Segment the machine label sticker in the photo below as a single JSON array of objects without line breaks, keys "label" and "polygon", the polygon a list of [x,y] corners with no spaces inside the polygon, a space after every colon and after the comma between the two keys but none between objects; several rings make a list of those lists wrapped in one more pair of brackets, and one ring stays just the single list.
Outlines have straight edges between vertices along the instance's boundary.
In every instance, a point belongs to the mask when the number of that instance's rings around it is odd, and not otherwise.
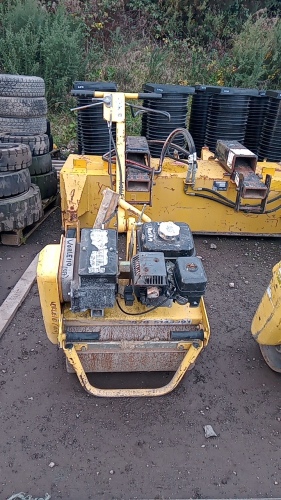
[{"label": "machine label sticker", "polygon": [[66,238],[65,241],[64,252],[61,273],[61,286],[63,299],[68,302],[69,301],[71,282],[73,278],[74,268],[74,261],[76,242],[76,238]]},{"label": "machine label sticker", "polygon": [[149,242],[153,242],[154,240],[154,236],[153,227],[151,225],[147,225],[147,238]]},{"label": "machine label sticker", "polygon": [[105,267],[108,263],[108,235],[107,231],[103,230],[98,230],[96,229],[90,233],[92,245],[98,249],[92,251],[89,259],[90,261],[89,273],[105,273]]},{"label": "machine label sticker", "polygon": [[211,188],[215,191],[227,191],[228,187],[228,182],[226,181],[222,181],[218,180],[213,182],[213,187]]},{"label": "machine label sticker", "polygon": [[239,149],[238,147],[237,149],[233,149],[232,152],[237,156],[241,155],[246,156],[244,155],[251,156],[255,156],[253,152],[252,153],[249,149],[243,148]]},{"label": "machine label sticker", "polygon": [[75,249],[76,239],[74,238],[66,238],[65,241],[65,248],[63,261],[62,268],[62,277],[72,279],[73,275],[74,257],[75,253]]},{"label": "machine label sticker", "polygon": [[52,333],[54,335],[58,335],[59,331],[59,315],[57,306],[56,302],[51,302],[50,305],[51,315]]},{"label": "machine label sticker", "polygon": [[232,164],[234,156],[234,153],[231,151],[230,150],[228,155],[227,162],[227,166],[230,168],[232,168]]},{"label": "machine label sticker", "polygon": [[271,300],[272,297],[271,288],[269,285],[267,289],[267,294],[270,300]]}]

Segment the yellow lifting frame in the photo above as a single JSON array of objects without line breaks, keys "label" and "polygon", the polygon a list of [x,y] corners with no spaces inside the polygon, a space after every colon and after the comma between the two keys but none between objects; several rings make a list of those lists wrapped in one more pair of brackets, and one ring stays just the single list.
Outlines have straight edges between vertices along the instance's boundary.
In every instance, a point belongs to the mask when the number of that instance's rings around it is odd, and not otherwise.
[{"label": "yellow lifting frame", "polygon": [[73,367],[82,386],[89,394],[99,397],[149,397],[162,396],[167,394],[176,388],[188,370],[193,364],[203,348],[203,341],[196,341],[199,343],[195,346],[187,342],[182,342],[178,344],[178,348],[183,348],[187,351],[177,370],[169,383],[164,386],[158,388],[136,389],[101,389],[94,386],[90,383],[74,346],[68,347],[64,344],[63,347],[64,352],[69,362]]}]

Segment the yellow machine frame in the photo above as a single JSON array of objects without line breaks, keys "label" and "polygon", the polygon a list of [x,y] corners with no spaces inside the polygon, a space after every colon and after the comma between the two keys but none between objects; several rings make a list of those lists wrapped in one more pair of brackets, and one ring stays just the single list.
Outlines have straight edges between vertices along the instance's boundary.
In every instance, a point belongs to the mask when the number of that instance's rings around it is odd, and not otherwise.
[{"label": "yellow machine frame", "polygon": [[[86,391],[95,396],[117,397],[124,396],[158,396],[168,393],[176,387],[188,369],[191,369],[202,349],[208,344],[210,329],[203,298],[197,307],[172,303],[171,307],[147,309],[144,305],[137,303],[127,312],[123,302],[123,309],[116,306],[105,310],[103,317],[92,317],[89,311],[73,314],[69,304],[62,299],[61,280],[62,257],[66,239],[63,235],[59,245],[49,245],[42,250],[39,258],[37,278],[43,317],[48,337],[51,342],[60,346],[66,355],[68,372],[75,371],[82,385]],[[125,188],[125,98],[138,99],[140,94],[106,93],[95,93],[95,97],[102,100],[105,118],[109,123],[116,121],[116,149],[119,157],[120,169],[116,168],[114,186],[111,186],[107,163],[99,157],[90,157],[71,155],[63,167],[60,177],[63,225],[66,235],[69,229],[75,229],[78,243],[81,228],[104,227],[104,220],[117,209],[117,215],[110,225],[118,228],[118,232],[127,234],[127,260],[132,242],[135,249],[136,224],[151,221],[150,216],[138,205],[145,205],[148,200],[142,198],[147,194],[142,192],[134,207],[131,203],[135,201],[132,194],[127,196]],[[176,371],[169,383],[162,387],[154,389],[100,389],[90,384],[86,372],[91,371]],[[170,172],[168,177],[177,181],[182,186],[185,175],[183,169],[179,163],[177,174]],[[166,215],[159,213],[159,220],[177,220],[177,213],[172,208],[169,215],[165,206]],[[68,336],[78,331],[84,335],[84,341],[69,342]],[[98,334],[98,341],[93,340],[85,341],[88,336]],[[116,193],[107,188],[115,187]],[[162,205],[158,204],[158,209],[162,212]],[[161,188],[165,189],[165,181]],[[154,196],[152,207],[156,201]],[[153,213],[150,206],[148,212]],[[105,202],[107,196],[109,201]]]},{"label": "yellow machine frame", "polygon": [[[189,304],[182,306],[174,303],[171,308],[163,309],[157,309],[142,316],[146,311],[145,305],[137,304],[132,309],[134,316],[129,317],[115,305],[112,309],[106,309],[104,317],[100,318],[93,318],[88,311],[81,313],[72,313],[69,304],[63,304],[60,289],[60,269],[64,236],[60,245],[48,245],[40,252],[37,274],[37,280],[44,322],[48,338],[52,343],[57,344],[62,348],[66,356],[68,371],[75,371],[81,384],[87,392],[94,396],[111,397],[161,396],[173,390],[181,380],[187,371],[192,368],[199,354],[209,341],[210,329],[203,298],[201,298],[199,306],[191,308]],[[169,383],[162,387],[153,389],[101,389],[94,386],[89,382],[86,371],[118,372],[125,371],[176,371]],[[94,330],[99,332],[99,342],[81,342],[71,343],[67,342],[67,332],[91,332]],[[181,331],[190,332],[189,339],[180,340]],[[90,362],[91,369],[87,370],[87,362]],[[171,331],[175,336],[174,340],[171,335]]]},{"label": "yellow machine frame", "polygon": [[[237,185],[208,149],[204,149],[196,171],[190,180],[187,174],[188,166],[176,158],[166,158],[159,170],[159,160],[151,158],[151,167],[154,172],[152,192],[126,191],[125,99],[139,99],[140,94],[109,93],[94,92],[93,97],[100,100],[103,105],[104,118],[110,124],[116,121],[116,150],[119,164],[109,172],[108,162],[100,157],[84,155],[70,155],[61,170],[60,181],[62,220],[66,235],[69,229],[75,230],[78,243],[81,228],[104,227],[105,221],[111,220],[110,226],[127,235],[127,260],[131,243],[135,238],[136,224],[152,220],[182,222],[188,223],[193,232],[206,234],[261,235],[279,236],[281,227],[279,201],[281,190],[281,174],[279,165],[272,163],[259,164],[256,172],[264,182],[271,175],[270,191],[262,214],[255,198],[237,201]],[[197,308],[173,303],[171,307],[147,311],[145,306],[139,303],[130,308],[131,314],[115,306],[105,310],[103,317],[92,317],[89,312],[73,313],[68,302],[63,299],[61,288],[61,268],[65,239],[63,235],[60,245],[49,245],[41,252],[38,267],[38,283],[41,305],[47,334],[51,342],[59,345],[66,355],[68,371],[75,371],[83,387],[92,395],[116,397],[125,396],[157,396],[165,394],[174,389],[209,341],[210,329],[203,298]],[[155,389],[100,389],[90,384],[86,371],[140,371],[175,370],[175,375],[166,386]],[[72,333],[82,332],[84,340],[73,342],[68,341]],[[224,194],[215,192],[213,184],[224,182]],[[104,195],[110,194],[108,203],[104,205]],[[110,217],[116,209],[117,214],[115,218]],[[90,341],[85,342],[88,333]],[[98,340],[94,339],[93,334],[97,335]],[[184,329],[185,337],[181,338]]]},{"label": "yellow machine frame", "polygon": [[[222,194],[234,203],[237,195],[237,187],[235,182],[229,180],[227,174],[219,162],[208,149],[202,152],[202,159],[198,161],[198,168],[194,186],[185,186],[186,166],[175,160],[168,159],[164,161],[162,173],[154,177],[154,183],[152,191],[152,206],[148,206],[148,198],[144,201],[147,205],[144,212],[153,220],[188,222],[193,233],[231,235],[280,236],[281,232],[280,200],[269,202],[281,194],[281,169],[279,164],[263,162],[257,164],[257,172],[264,180],[267,174],[273,175],[272,179],[268,206],[272,212],[263,214],[238,212],[233,208],[227,207],[221,203],[219,197],[214,195],[212,200],[204,196],[204,189],[211,190],[215,181],[228,180],[228,190]],[[63,221],[66,225],[74,222],[74,212],[81,227],[92,227],[102,199],[102,194],[104,189],[111,186],[107,162],[96,156],[79,155],[70,155],[63,166],[60,176],[61,196],[61,206]],[[146,193],[139,193],[125,192],[125,200],[132,205],[142,199]],[[157,168],[159,160],[152,159],[152,166]],[[257,200],[247,200],[247,204],[256,205]],[[125,230],[125,223],[119,227]]]}]

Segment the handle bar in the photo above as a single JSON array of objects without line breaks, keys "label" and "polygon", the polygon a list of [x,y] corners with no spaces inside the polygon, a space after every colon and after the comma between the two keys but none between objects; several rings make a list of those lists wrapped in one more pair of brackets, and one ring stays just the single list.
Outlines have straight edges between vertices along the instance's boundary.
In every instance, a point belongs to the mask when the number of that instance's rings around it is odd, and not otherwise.
[{"label": "handle bar", "polygon": [[196,346],[191,343],[181,344],[185,351],[185,355],[170,382],[162,387],[154,388],[132,389],[128,388],[122,389],[102,389],[95,386],[90,383],[75,348],[73,344],[63,345],[63,349],[68,361],[73,367],[83,388],[91,395],[99,397],[143,397],[162,396],[172,391],[180,382],[189,368],[191,368],[196,359],[203,348],[203,342],[199,341],[198,346],[196,343]]},{"label": "handle bar", "polygon": [[[162,98],[162,94],[156,93],[155,92],[147,93],[142,92],[138,93],[128,93],[124,93],[126,99],[160,99]],[[71,90],[71,95],[76,96],[86,96],[91,97],[100,98],[104,97],[104,94],[108,94],[112,92],[108,91],[102,92],[97,91],[91,92],[93,91],[83,90]]]}]

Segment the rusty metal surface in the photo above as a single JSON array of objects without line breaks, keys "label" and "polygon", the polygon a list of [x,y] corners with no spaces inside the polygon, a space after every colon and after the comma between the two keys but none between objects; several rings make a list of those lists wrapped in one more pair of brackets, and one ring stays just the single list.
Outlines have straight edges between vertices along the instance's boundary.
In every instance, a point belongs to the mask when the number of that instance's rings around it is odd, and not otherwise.
[{"label": "rusty metal surface", "polygon": [[257,161],[257,156],[247,148],[243,145],[237,141],[225,140],[218,140],[215,153],[220,162],[223,167],[227,172],[231,173],[235,172],[237,167],[246,166],[254,172],[256,171]]},{"label": "rusty metal surface", "polygon": [[[242,198],[248,199],[265,199],[268,190],[266,186],[254,172],[248,167],[243,165],[243,166],[236,167],[234,174],[236,184],[238,181],[241,175],[243,180]],[[236,181],[237,177],[237,182]]]},{"label": "rusty metal surface", "polygon": [[[102,352],[98,353],[90,351],[79,351],[78,354],[80,360],[86,373],[95,372],[121,372],[164,371],[175,371],[183,359],[185,354],[185,351],[171,352],[145,352],[126,350],[128,351],[116,352]],[[75,371],[67,365],[67,370],[70,372]]]},{"label": "rusty metal surface", "polygon": [[129,191],[150,192],[151,190],[152,176],[152,172],[148,173],[149,172],[142,172],[133,167],[127,167],[126,184],[126,189]]},{"label": "rusty metal surface", "polygon": [[[121,342],[94,342],[87,344],[77,344],[75,348],[78,356],[86,373],[93,372],[113,372],[170,371],[176,371],[181,362],[191,346],[197,343],[172,341],[168,342],[135,342],[123,341]],[[70,374],[74,371],[71,365],[67,362],[67,369]]]},{"label": "rusty metal surface", "polygon": [[146,137],[142,136],[127,136],[126,139],[126,152],[129,153],[140,153],[145,154],[150,157],[150,151]]}]

